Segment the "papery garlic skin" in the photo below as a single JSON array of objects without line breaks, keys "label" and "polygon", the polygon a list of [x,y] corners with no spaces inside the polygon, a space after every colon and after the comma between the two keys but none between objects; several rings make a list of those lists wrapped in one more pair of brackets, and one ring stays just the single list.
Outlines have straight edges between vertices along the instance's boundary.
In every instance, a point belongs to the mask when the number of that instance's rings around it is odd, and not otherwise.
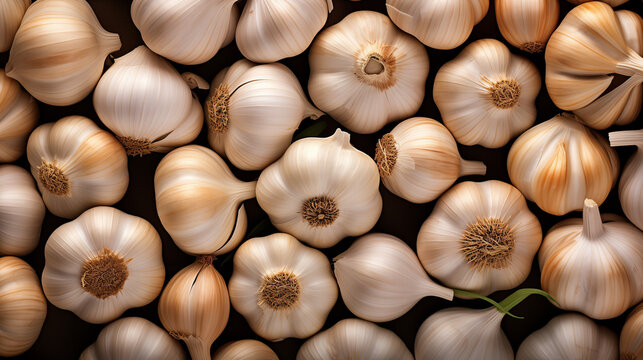
[{"label": "papery garlic skin", "polygon": [[84,0],[39,0],[32,4],[27,10],[16,34],[5,70],[7,75],[17,80],[35,98],[50,105],[63,106],[75,104],[90,94],[103,72],[104,62],[107,55],[120,49],[121,43],[118,34],[107,32],[101,25],[89,4]]},{"label": "papery garlic skin", "polygon": [[624,213],[630,221],[640,229],[643,230],[643,130],[634,130],[630,131],[621,131],[609,133],[610,146],[622,146],[635,145],[639,148],[624,167],[619,184],[619,200]]},{"label": "papery garlic skin", "polygon": [[618,340],[616,334],[608,328],[598,325],[590,319],[582,315],[574,313],[566,313],[555,317],[548,322],[546,326],[534,332],[523,341],[518,350],[516,360],[568,359],[603,360],[618,360]]},{"label": "papery garlic skin", "polygon": [[262,342],[255,340],[240,340],[228,343],[219,348],[212,357],[212,360],[280,360],[273,350]]},{"label": "papery garlic skin", "polygon": [[449,300],[453,299],[453,290],[446,288],[435,283],[428,277],[413,250],[401,240],[393,236],[379,233],[373,233],[361,237],[354,242],[349,249],[334,258],[334,270],[344,303],[352,313],[366,320],[377,322],[391,321],[403,315],[409,310],[421,299],[427,296],[434,296]]},{"label": "papery garlic skin", "polygon": [[279,341],[288,337],[307,338],[321,329],[337,298],[337,285],[331,271],[330,265],[325,255],[319,251],[303,245],[295,238],[287,234],[277,233],[265,237],[255,238],[245,241],[235,253],[233,272],[229,282],[230,300],[234,308],[243,315],[254,332],[271,341]]},{"label": "papery garlic skin", "polygon": [[381,360],[413,360],[413,356],[404,343],[396,334],[389,330],[380,327],[370,322],[358,319],[345,319],[338,322],[330,328],[314,336],[305,342],[298,351],[296,359],[301,360],[334,359],[358,359]]},{"label": "papery garlic skin", "polygon": [[126,309],[147,305],[160,294],[165,276],[165,271],[161,254],[161,240],[159,235],[151,224],[142,218],[130,215],[111,207],[95,207],[81,214],[78,218],[59,227],[51,234],[45,246],[45,265],[42,275],[43,290],[47,298],[54,306],[71,311],[85,321],[92,323],[104,323],[117,319]]},{"label": "papery garlic skin", "polygon": [[526,198],[534,202],[545,212],[559,216],[575,210],[582,210],[584,198],[591,198],[600,205],[604,201],[615,184],[619,173],[619,161],[616,153],[601,135],[581,124],[575,115],[563,113],[533,127],[521,135],[513,144],[508,154],[507,167],[511,182],[523,193]]},{"label": "papery garlic skin", "polygon": [[160,162],[155,172],[154,183],[157,211],[162,224],[171,236],[176,245],[184,251],[193,254],[222,254],[232,250],[241,242],[247,227],[246,213],[242,202],[255,196],[255,182],[243,182],[237,179],[224,162],[214,151],[198,145],[188,145],[172,151]]},{"label": "papery garlic skin", "polygon": [[621,331],[620,337],[619,348],[620,355],[622,360],[635,359],[639,359],[643,358],[643,303],[637,306],[629,315]]},{"label": "papery garlic skin", "polygon": [[7,357],[16,356],[25,352],[35,343],[39,335],[47,313],[47,303],[41,289],[38,277],[32,268],[25,261],[13,256],[0,257],[0,328],[0,356]]},{"label": "papery garlic skin", "polygon": [[0,69],[0,163],[7,162],[14,162],[24,153],[28,135],[38,122],[39,112],[37,104],[31,96],[23,90],[18,82],[6,76],[4,69]]},{"label": "papery garlic skin", "polygon": [[297,78],[287,67],[279,63],[260,65],[256,65],[244,59],[236,62],[230,67],[221,71],[213,81],[210,93],[205,102],[206,123],[208,127],[208,140],[211,147],[221,155],[227,157],[233,165],[242,170],[261,170],[276,160],[283,154],[291,143],[293,134],[302,120],[308,117],[316,119],[324,114],[309,103]]},{"label": "papery garlic skin", "polygon": [[415,39],[396,28],[385,15],[370,11],[358,11],[350,14],[337,24],[326,29],[319,34],[311,46],[309,58],[310,66],[310,76],[308,88],[312,101],[323,111],[331,116],[350,130],[362,134],[374,133],[390,122],[406,118],[416,113],[423,101],[426,81],[429,69],[428,55],[422,44]]},{"label": "papery garlic skin", "polygon": [[526,130],[535,122],[536,114],[535,99],[539,92],[541,80],[538,70],[529,60],[511,53],[503,43],[493,39],[481,39],[470,44],[453,60],[442,66],[436,75],[433,90],[433,97],[445,124],[459,143],[466,145],[480,145],[490,148],[498,148],[508,143],[510,139]]},{"label": "papery garlic skin", "polygon": [[96,342],[88,347],[81,355],[79,360],[186,360],[186,355],[179,343],[165,331],[146,319],[135,317],[128,317],[117,320],[105,327],[100,333]]},{"label": "papery garlic skin", "polygon": [[495,7],[496,19],[502,36],[512,45],[522,50],[530,53],[534,53],[543,51],[550,36],[558,24],[559,8],[559,4],[558,0],[535,0],[531,1],[509,0],[495,0]]},{"label": "papery garlic skin", "polygon": [[2,19],[2,25],[0,25],[0,53],[9,50],[13,41],[15,34],[19,27],[23,16],[26,10],[31,4],[31,0],[6,0],[1,2],[0,3],[0,19]]},{"label": "papery garlic skin", "polygon": [[28,254],[36,248],[40,238],[41,228],[45,214],[45,206],[29,173],[20,167],[12,165],[0,165],[0,255],[10,255],[23,256]]},{"label": "papery garlic skin", "polygon": [[293,143],[281,158],[263,171],[258,179],[256,193],[258,203],[269,216],[272,223],[277,229],[289,233],[304,242],[319,248],[331,247],[347,236],[359,236],[369,231],[377,221],[382,211],[382,199],[379,193],[379,174],[375,162],[367,155],[350,145],[350,134],[337,129],[333,136],[326,138],[304,138]]}]

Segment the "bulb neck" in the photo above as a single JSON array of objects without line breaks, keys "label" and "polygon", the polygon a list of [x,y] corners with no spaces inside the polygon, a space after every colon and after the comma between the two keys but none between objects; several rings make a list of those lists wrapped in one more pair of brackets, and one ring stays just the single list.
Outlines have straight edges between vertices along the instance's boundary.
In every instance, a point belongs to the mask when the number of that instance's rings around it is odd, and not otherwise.
[{"label": "bulb neck", "polygon": [[604,228],[598,206],[595,201],[589,199],[585,199],[584,203],[583,214],[583,227],[582,234],[585,238],[590,239],[596,238],[601,236],[604,231]]},{"label": "bulb neck", "polygon": [[476,175],[485,175],[487,170],[486,166],[483,162],[479,161],[474,161],[462,159],[460,161],[460,171],[459,176]]},{"label": "bulb neck", "polygon": [[622,146],[636,146],[643,149],[643,129],[640,130],[634,130],[611,132],[609,134],[609,139],[611,147]]},{"label": "bulb neck", "polygon": [[617,64],[615,72],[621,75],[628,76],[638,76],[643,82],[643,58],[637,54],[633,49],[629,56],[627,61]]},{"label": "bulb neck", "polygon": [[388,46],[372,46],[362,51],[355,59],[355,74],[359,80],[372,86],[382,91],[388,89],[396,83],[395,75],[397,66],[392,47]]},{"label": "bulb neck", "polygon": [[204,343],[201,339],[191,335],[186,337],[181,338],[185,343],[188,348],[189,353],[192,360],[211,360],[210,350],[210,346]]}]

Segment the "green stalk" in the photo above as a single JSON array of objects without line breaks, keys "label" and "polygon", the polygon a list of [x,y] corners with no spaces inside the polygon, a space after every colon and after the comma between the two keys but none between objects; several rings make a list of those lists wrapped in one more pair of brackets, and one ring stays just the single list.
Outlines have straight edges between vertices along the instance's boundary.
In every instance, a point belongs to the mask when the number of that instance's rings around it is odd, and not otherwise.
[{"label": "green stalk", "polygon": [[524,319],[524,317],[517,316],[510,313],[511,310],[529,296],[534,294],[541,295],[546,297],[555,303],[558,304],[556,300],[549,294],[541,289],[529,288],[524,288],[516,291],[499,303],[489,298],[469,291],[454,289],[454,293],[457,295],[472,297],[484,300],[496,307],[499,312],[517,319]]},{"label": "green stalk", "polygon": [[293,137],[293,142],[303,138],[310,137],[312,137],[320,135],[325,129],[327,125],[328,124],[324,121],[316,121],[314,124],[304,129]]}]

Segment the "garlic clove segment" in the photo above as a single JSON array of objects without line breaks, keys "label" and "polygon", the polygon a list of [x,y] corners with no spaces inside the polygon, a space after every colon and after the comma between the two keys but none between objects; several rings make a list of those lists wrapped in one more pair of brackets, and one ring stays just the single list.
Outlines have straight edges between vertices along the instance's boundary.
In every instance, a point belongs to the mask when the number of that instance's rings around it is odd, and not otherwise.
[{"label": "garlic clove segment", "polygon": [[75,104],[90,94],[101,76],[107,55],[122,48],[118,34],[107,32],[101,25],[89,4],[84,0],[40,0],[35,2],[28,8],[16,33],[5,70],[7,75],[17,80],[35,98],[50,105],[63,106]]},{"label": "garlic clove segment", "polygon": [[495,7],[496,19],[502,36],[512,45],[524,51],[531,53],[537,53],[543,51],[550,36],[558,24],[559,10],[559,4],[558,0],[535,0],[526,2],[518,0],[495,0]]},{"label": "garlic clove segment", "polygon": [[235,248],[242,241],[247,225],[246,213],[242,202],[255,196],[255,182],[242,182],[235,177],[222,159],[210,149],[196,145],[189,145],[174,150],[164,157],[156,169],[154,183],[157,210],[161,222],[179,248],[187,253],[196,254],[222,254]]},{"label": "garlic clove segment", "polygon": [[638,147],[635,153],[625,166],[619,184],[619,200],[624,213],[630,221],[640,229],[643,230],[643,130],[633,130],[629,131],[621,131],[609,133],[610,146],[630,146],[634,145]]},{"label": "garlic clove segment", "polygon": [[269,216],[272,223],[277,229],[289,233],[314,247],[323,248],[331,247],[347,236],[359,236],[369,231],[377,221],[382,211],[382,199],[379,193],[379,175],[377,166],[371,158],[351,145],[349,134],[338,129],[333,135],[327,138],[304,138],[293,143],[279,160],[265,169],[258,179],[256,193],[258,203]]},{"label": "garlic clove segment", "polygon": [[303,245],[295,238],[287,234],[279,233],[263,237],[250,239],[244,242],[235,253],[233,272],[229,282],[230,301],[235,309],[244,316],[253,331],[262,337],[271,341],[279,341],[289,337],[304,338],[309,337],[321,329],[337,298],[337,285],[333,277],[329,262],[325,255],[319,251]]},{"label": "garlic clove segment", "polygon": [[[6,76],[4,69],[0,69],[0,163],[7,162],[13,162],[19,159],[24,152],[28,136],[33,129],[37,125],[39,114],[39,110],[35,101],[28,93],[23,90],[18,82]],[[0,8],[6,3],[1,1]]]},{"label": "garlic clove segment", "polygon": [[205,102],[206,123],[208,128],[208,140],[212,148],[219,154],[228,158],[237,168],[245,170],[261,170],[276,160],[286,151],[292,140],[293,134],[303,119],[310,117],[315,120],[324,114],[309,103],[297,78],[287,67],[279,63],[260,65],[256,65],[244,59],[221,71],[212,84],[210,93]]},{"label": "garlic clove segment", "polygon": [[31,0],[7,0],[0,2],[0,17],[3,23],[0,27],[0,53],[4,52],[10,49],[12,43],[16,32],[18,29],[25,12],[31,4]]},{"label": "garlic clove segment", "polygon": [[309,55],[310,73],[308,88],[311,98],[318,107],[350,130],[362,134],[374,133],[390,122],[406,118],[416,113],[423,101],[429,68],[429,60],[426,50],[420,42],[396,28],[386,15],[370,11],[358,11],[350,14],[337,24],[326,29],[319,34],[311,46]]},{"label": "garlic clove segment", "polygon": [[503,43],[493,39],[481,39],[470,44],[453,60],[443,65],[436,74],[433,91],[433,97],[445,124],[459,143],[466,145],[480,145],[490,148],[499,148],[508,143],[510,139],[523,132],[535,122],[536,114],[535,99],[539,92],[541,80],[538,70],[529,60],[511,53]]},{"label": "garlic clove segment", "polygon": [[622,329],[620,336],[619,348],[621,359],[626,360],[638,359],[643,358],[643,303],[641,303],[630,313]]},{"label": "garlic clove segment", "polygon": [[31,173],[36,180],[46,206],[54,215],[67,218],[73,218],[89,208],[99,205],[113,205],[123,197],[129,184],[129,179],[126,153],[118,141],[106,131],[102,130],[90,119],[80,116],[69,116],[52,123],[44,124],[35,129],[30,136],[27,145],[27,155],[31,168]]},{"label": "garlic clove segment", "polygon": [[212,358],[212,360],[280,360],[276,354],[270,347],[259,341],[255,340],[240,340],[228,343],[220,347],[215,353]]}]

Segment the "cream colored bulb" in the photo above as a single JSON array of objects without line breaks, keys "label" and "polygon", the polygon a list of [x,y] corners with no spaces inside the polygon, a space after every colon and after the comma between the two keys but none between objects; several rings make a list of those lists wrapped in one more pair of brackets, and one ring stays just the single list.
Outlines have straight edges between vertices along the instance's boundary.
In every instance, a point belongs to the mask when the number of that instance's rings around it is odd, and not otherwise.
[{"label": "cream colored bulb", "polygon": [[31,0],[7,0],[0,2],[0,19],[2,19],[2,25],[0,25],[0,53],[9,50],[13,41],[15,34],[19,27],[25,12],[31,4]]},{"label": "cream colored bulb", "polygon": [[503,37],[512,45],[524,51],[531,53],[535,53],[543,51],[550,36],[558,24],[559,10],[559,0],[534,0],[530,1],[512,0],[495,0],[495,10],[498,26]]},{"label": "cream colored bulb", "polygon": [[640,303],[629,315],[621,331],[619,347],[620,355],[620,360],[630,360],[643,359],[643,303]]},{"label": "cream colored bulb", "polygon": [[270,347],[259,341],[255,340],[238,340],[221,346],[215,353],[212,358],[212,360],[280,360],[276,354]]},{"label": "cream colored bulb", "polygon": [[[25,150],[27,139],[30,133],[37,124],[39,116],[38,106],[32,97],[21,88],[20,84],[11,78],[7,77],[3,69],[0,69],[0,163],[7,162],[13,162],[17,160],[21,157]],[[0,7],[2,7],[4,3],[0,3]]]},{"label": "cream colored bulb", "polygon": [[620,131],[608,133],[611,146],[636,146],[638,147],[635,153],[627,163],[623,171],[619,184],[619,198],[623,211],[630,221],[640,229],[643,230],[643,130],[633,130],[629,131]]}]

